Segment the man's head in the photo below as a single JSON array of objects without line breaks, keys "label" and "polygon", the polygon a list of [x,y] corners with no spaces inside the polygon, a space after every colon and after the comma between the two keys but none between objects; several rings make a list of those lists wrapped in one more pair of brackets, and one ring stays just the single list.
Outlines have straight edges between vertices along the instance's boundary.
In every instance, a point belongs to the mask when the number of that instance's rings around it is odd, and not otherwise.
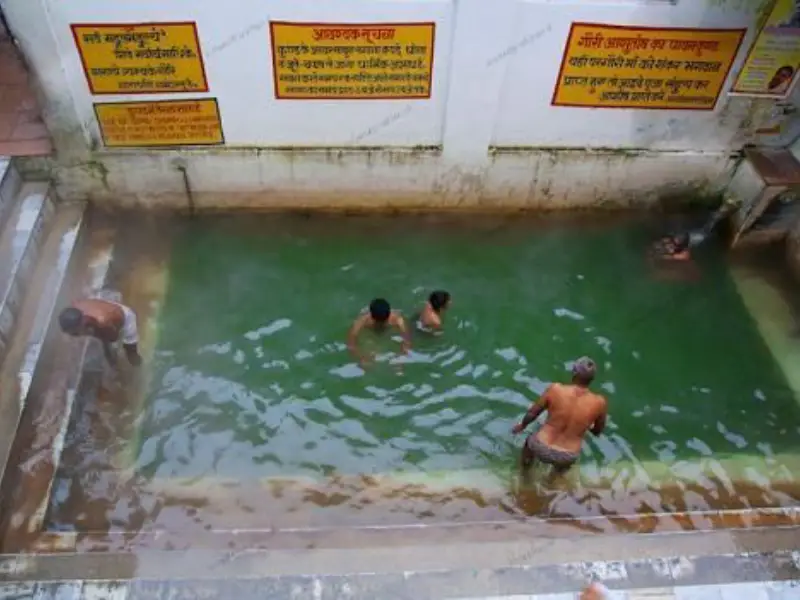
[{"label": "man's head", "polygon": [[382,324],[387,322],[391,313],[391,307],[388,301],[382,298],[376,298],[369,304],[369,314],[376,323]]},{"label": "man's head", "polygon": [[59,323],[63,332],[73,336],[79,336],[84,334],[85,328],[85,320],[84,315],[79,309],[72,307],[63,310],[59,316]]},{"label": "man's head", "polygon": [[572,370],[572,380],[576,385],[589,386],[593,380],[596,374],[596,363],[590,358],[585,356],[578,359],[573,363]]},{"label": "man's head", "polygon": [[437,290],[431,293],[428,300],[433,310],[437,313],[447,309],[449,306],[451,297],[448,291]]},{"label": "man's head", "polygon": [[673,252],[678,253],[688,250],[690,243],[690,238],[689,234],[685,233],[680,233],[672,236],[673,246]]}]

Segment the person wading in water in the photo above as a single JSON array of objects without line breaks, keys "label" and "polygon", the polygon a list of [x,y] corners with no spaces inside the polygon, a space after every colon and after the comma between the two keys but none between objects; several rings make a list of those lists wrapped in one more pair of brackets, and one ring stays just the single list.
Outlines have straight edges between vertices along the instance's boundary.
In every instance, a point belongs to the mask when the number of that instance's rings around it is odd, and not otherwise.
[{"label": "person wading in water", "polygon": [[131,365],[137,366],[141,364],[142,360],[138,352],[138,345],[139,341],[136,315],[132,309],[122,304],[102,299],[92,298],[77,301],[60,313],[59,322],[61,328],[66,334],[77,337],[93,337],[101,341],[106,358],[111,366],[116,366],[117,362],[116,353],[114,346],[117,342],[121,342],[127,358]]},{"label": "person wading in water", "polygon": [[430,294],[428,300],[414,319],[418,330],[428,333],[441,333],[443,326],[443,320],[444,314],[449,308],[451,304],[451,296],[449,292],[442,290],[436,290]]},{"label": "person wading in water", "polygon": [[372,361],[372,356],[361,351],[358,344],[358,336],[362,329],[366,328],[381,332],[393,327],[402,334],[401,353],[407,355],[411,347],[411,342],[408,329],[402,316],[398,311],[392,310],[388,301],[382,298],[375,298],[370,304],[368,310],[359,316],[352,325],[347,336],[347,345],[350,352],[359,362],[362,368],[368,366]]},{"label": "person wading in water", "polygon": [[605,429],[607,414],[607,401],[603,396],[593,393],[588,389],[596,374],[596,365],[589,357],[581,357],[572,366],[572,383],[567,385],[555,383],[550,385],[542,396],[530,408],[522,420],[512,428],[512,433],[517,434],[521,433],[544,412],[548,413],[546,422],[540,429],[527,437],[523,446],[521,456],[522,468],[526,471],[538,461],[553,466],[553,475],[557,476],[565,473],[578,461],[584,435],[589,430],[598,437]]}]

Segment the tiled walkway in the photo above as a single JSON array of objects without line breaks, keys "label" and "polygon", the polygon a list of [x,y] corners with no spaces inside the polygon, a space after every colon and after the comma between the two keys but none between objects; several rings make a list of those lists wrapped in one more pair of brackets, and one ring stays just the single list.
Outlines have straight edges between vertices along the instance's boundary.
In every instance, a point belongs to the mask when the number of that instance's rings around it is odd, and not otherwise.
[{"label": "tiled walkway", "polygon": [[29,83],[29,76],[12,42],[0,24],[0,156],[32,156],[47,155],[51,153],[52,147],[48,132],[40,117],[40,111]]}]

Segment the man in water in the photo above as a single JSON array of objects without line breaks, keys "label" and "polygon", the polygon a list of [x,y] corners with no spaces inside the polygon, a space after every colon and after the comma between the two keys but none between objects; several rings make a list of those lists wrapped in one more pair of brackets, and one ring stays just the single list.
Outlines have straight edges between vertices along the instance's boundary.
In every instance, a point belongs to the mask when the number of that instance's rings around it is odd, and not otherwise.
[{"label": "man in water", "polygon": [[101,340],[106,358],[113,367],[117,364],[116,353],[113,346],[120,340],[129,363],[136,366],[141,365],[141,358],[138,352],[138,340],[137,320],[134,311],[129,307],[119,303],[101,299],[84,299],[76,302],[61,312],[59,316],[59,323],[62,330],[69,335],[78,337],[87,336]]},{"label": "man in water", "polygon": [[447,291],[437,290],[431,293],[427,301],[416,319],[417,326],[420,330],[428,332],[439,332],[442,330],[444,313],[449,309],[451,302],[451,296]]},{"label": "man in water", "polygon": [[596,375],[596,365],[589,357],[581,357],[572,366],[572,383],[567,385],[554,383],[550,385],[540,399],[532,405],[521,422],[513,427],[512,432],[517,434],[522,432],[546,410],[548,414],[547,421],[539,430],[526,438],[521,455],[523,468],[527,470],[536,460],[553,466],[555,475],[563,474],[572,467],[579,458],[583,437],[587,431],[591,431],[595,436],[599,436],[605,428],[607,413],[607,402],[604,397],[590,391],[589,386]]},{"label": "man in water", "polygon": [[390,327],[396,328],[401,334],[403,338],[401,348],[402,354],[407,354],[411,346],[409,333],[404,320],[398,311],[392,310],[388,301],[382,298],[373,299],[367,311],[356,319],[349,330],[347,344],[350,351],[362,366],[366,366],[371,359],[368,355],[362,354],[358,346],[358,335],[364,327],[378,331],[383,331]]},{"label": "man in water", "polygon": [[654,245],[654,250],[658,258],[677,261],[687,261],[691,259],[690,247],[691,241],[689,234],[684,233],[667,236]]}]

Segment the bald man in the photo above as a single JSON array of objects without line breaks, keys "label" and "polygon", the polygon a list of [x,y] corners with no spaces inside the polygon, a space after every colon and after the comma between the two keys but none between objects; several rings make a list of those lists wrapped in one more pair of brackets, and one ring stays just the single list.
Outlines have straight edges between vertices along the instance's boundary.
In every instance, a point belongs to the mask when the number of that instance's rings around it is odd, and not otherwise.
[{"label": "bald man", "polygon": [[574,362],[572,369],[572,380],[570,384],[551,384],[537,402],[532,405],[522,420],[511,431],[515,434],[521,433],[543,413],[547,411],[547,420],[541,428],[527,437],[523,446],[521,459],[523,468],[528,469],[537,461],[552,466],[556,475],[565,473],[576,463],[580,455],[584,435],[589,431],[598,436],[602,433],[605,427],[607,415],[607,402],[604,396],[592,392],[588,389],[596,374],[596,366],[593,360],[587,357],[582,357]]}]

